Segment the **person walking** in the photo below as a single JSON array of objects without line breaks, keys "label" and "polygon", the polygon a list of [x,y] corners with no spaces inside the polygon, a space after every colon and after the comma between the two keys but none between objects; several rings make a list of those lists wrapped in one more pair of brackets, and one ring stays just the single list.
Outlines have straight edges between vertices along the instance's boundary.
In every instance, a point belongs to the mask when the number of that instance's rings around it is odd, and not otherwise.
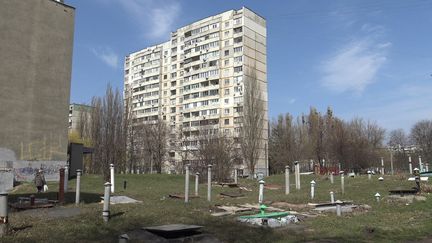
[{"label": "person walking", "polygon": [[41,170],[40,168],[36,173],[35,177],[34,182],[37,188],[38,192],[38,193],[43,192],[44,187],[46,184],[46,183],[42,168]]}]

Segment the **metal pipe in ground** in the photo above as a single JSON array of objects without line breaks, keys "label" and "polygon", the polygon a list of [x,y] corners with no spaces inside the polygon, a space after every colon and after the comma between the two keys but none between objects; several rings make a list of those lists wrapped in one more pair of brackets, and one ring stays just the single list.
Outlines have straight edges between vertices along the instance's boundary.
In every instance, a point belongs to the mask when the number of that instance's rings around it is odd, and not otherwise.
[{"label": "metal pipe in ground", "polygon": [[264,197],[263,199],[264,184],[265,184],[264,180],[260,180],[259,183],[259,196],[258,201],[259,199],[259,204],[263,204],[263,201]]},{"label": "metal pipe in ground", "polygon": [[104,222],[108,222],[110,217],[110,212],[109,208],[110,202],[110,197],[111,183],[107,182],[104,185],[105,188],[104,193],[104,199],[103,210],[102,214]]},{"label": "metal pipe in ground", "polygon": [[335,203],[334,196],[334,192],[332,191],[331,190],[330,195],[331,203]]},{"label": "metal pipe in ground", "polygon": [[285,166],[285,193],[287,196],[290,192],[290,177],[289,179],[290,168],[289,166]]},{"label": "metal pipe in ground", "polygon": [[8,218],[8,193],[6,192],[1,192],[0,195],[0,237],[7,235],[8,231],[8,223],[9,225]]},{"label": "metal pipe in ground", "polygon": [[115,189],[115,183],[114,179],[115,181],[114,174],[114,164],[110,164],[110,177],[111,189],[111,193],[114,193]]},{"label": "metal pipe in ground", "polygon": [[81,175],[82,171],[79,169],[76,170],[77,175],[76,184],[76,195],[75,204],[78,205],[79,205],[80,199],[80,185]]},{"label": "metal pipe in ground", "polygon": [[237,184],[238,184],[238,170],[236,167],[234,170],[234,183]]},{"label": "metal pipe in ground", "polygon": [[64,186],[64,190],[66,194],[68,190],[68,183],[69,173],[69,169],[67,165],[65,167],[65,173]]},{"label": "metal pipe in ground", "polygon": [[344,187],[345,189],[344,184],[344,171],[340,171],[341,181],[341,191],[343,195],[344,193]]}]

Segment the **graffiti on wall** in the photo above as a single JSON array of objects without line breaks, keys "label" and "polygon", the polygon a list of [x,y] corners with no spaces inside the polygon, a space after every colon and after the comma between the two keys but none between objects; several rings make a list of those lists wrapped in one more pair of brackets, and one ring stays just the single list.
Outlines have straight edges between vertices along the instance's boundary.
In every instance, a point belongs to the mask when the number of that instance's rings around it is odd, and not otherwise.
[{"label": "graffiti on wall", "polygon": [[42,169],[44,173],[45,179],[48,181],[57,181],[59,178],[59,169],[65,167],[66,163],[65,161],[15,161],[14,164],[14,168],[15,180],[20,181],[29,181],[33,180],[36,173],[38,169]]}]

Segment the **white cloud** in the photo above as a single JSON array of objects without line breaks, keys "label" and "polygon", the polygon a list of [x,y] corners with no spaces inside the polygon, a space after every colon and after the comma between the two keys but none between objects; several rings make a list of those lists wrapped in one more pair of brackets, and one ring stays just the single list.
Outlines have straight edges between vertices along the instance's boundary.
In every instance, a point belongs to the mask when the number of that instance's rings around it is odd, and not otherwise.
[{"label": "white cloud", "polygon": [[181,9],[180,3],[172,0],[162,0],[158,1],[150,0],[116,0],[123,8],[133,19],[136,23],[136,27],[140,29],[145,37],[148,37],[153,39],[157,39],[161,38],[168,39],[168,35],[174,28],[174,24],[180,13]]},{"label": "white cloud", "polygon": [[91,49],[92,53],[102,61],[109,66],[115,69],[118,68],[118,64],[119,58],[118,56],[111,48],[107,47],[98,47],[100,48],[95,48]]},{"label": "white cloud", "polygon": [[339,93],[346,92],[354,92],[359,94],[369,85],[375,81],[376,75],[387,59],[387,50],[391,43],[378,43],[371,38],[365,38],[352,41],[338,50],[327,60],[321,64],[320,69],[323,73],[323,77],[321,80],[321,84],[328,89]]}]

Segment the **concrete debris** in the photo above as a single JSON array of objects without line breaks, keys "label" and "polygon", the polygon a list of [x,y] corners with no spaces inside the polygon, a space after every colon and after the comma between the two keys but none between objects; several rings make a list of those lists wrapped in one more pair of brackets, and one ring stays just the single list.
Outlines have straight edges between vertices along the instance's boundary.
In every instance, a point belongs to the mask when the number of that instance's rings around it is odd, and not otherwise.
[{"label": "concrete debris", "polygon": [[417,195],[402,195],[404,196],[398,195],[390,195],[386,197],[386,200],[389,202],[393,202],[408,203],[412,203],[415,201],[426,201],[426,197]]},{"label": "concrete debris", "polygon": [[266,218],[268,219],[262,218],[246,218],[248,219],[242,218],[238,218],[238,222],[239,221],[243,223],[247,223],[253,225],[264,226],[272,228],[282,227],[292,223],[296,223],[300,220],[294,215],[289,215],[279,218]]},{"label": "concrete debris", "polygon": [[239,189],[250,192],[252,192],[252,190],[245,187],[239,187]]},{"label": "concrete debris", "polygon": [[[239,205],[242,207],[255,209],[259,210],[260,209],[260,205],[258,204],[252,204],[246,203],[248,204]],[[266,208],[266,211],[283,212],[287,211],[282,209],[269,206],[269,207]]]},{"label": "concrete debris", "polygon": [[[429,177],[420,177],[420,180],[423,181],[428,181]],[[415,181],[415,177],[411,177],[407,179],[409,180],[407,181]]]},{"label": "concrete debris", "polygon": [[277,207],[283,208],[287,209],[298,210],[310,209],[312,207],[306,204],[295,204],[284,202],[275,202],[271,204],[272,206]]},{"label": "concrete debris", "polygon": [[240,198],[244,197],[244,194],[232,192],[223,192],[219,194],[220,196],[225,197],[236,198]]},{"label": "concrete debris", "polygon": [[282,186],[274,184],[267,184],[263,187],[266,189],[271,190],[278,190],[282,188]]},{"label": "concrete debris", "polygon": [[[111,196],[110,199],[110,204],[120,204],[137,203],[142,203],[142,201],[139,201],[126,196]],[[101,202],[102,204],[103,202],[103,196]]]}]

